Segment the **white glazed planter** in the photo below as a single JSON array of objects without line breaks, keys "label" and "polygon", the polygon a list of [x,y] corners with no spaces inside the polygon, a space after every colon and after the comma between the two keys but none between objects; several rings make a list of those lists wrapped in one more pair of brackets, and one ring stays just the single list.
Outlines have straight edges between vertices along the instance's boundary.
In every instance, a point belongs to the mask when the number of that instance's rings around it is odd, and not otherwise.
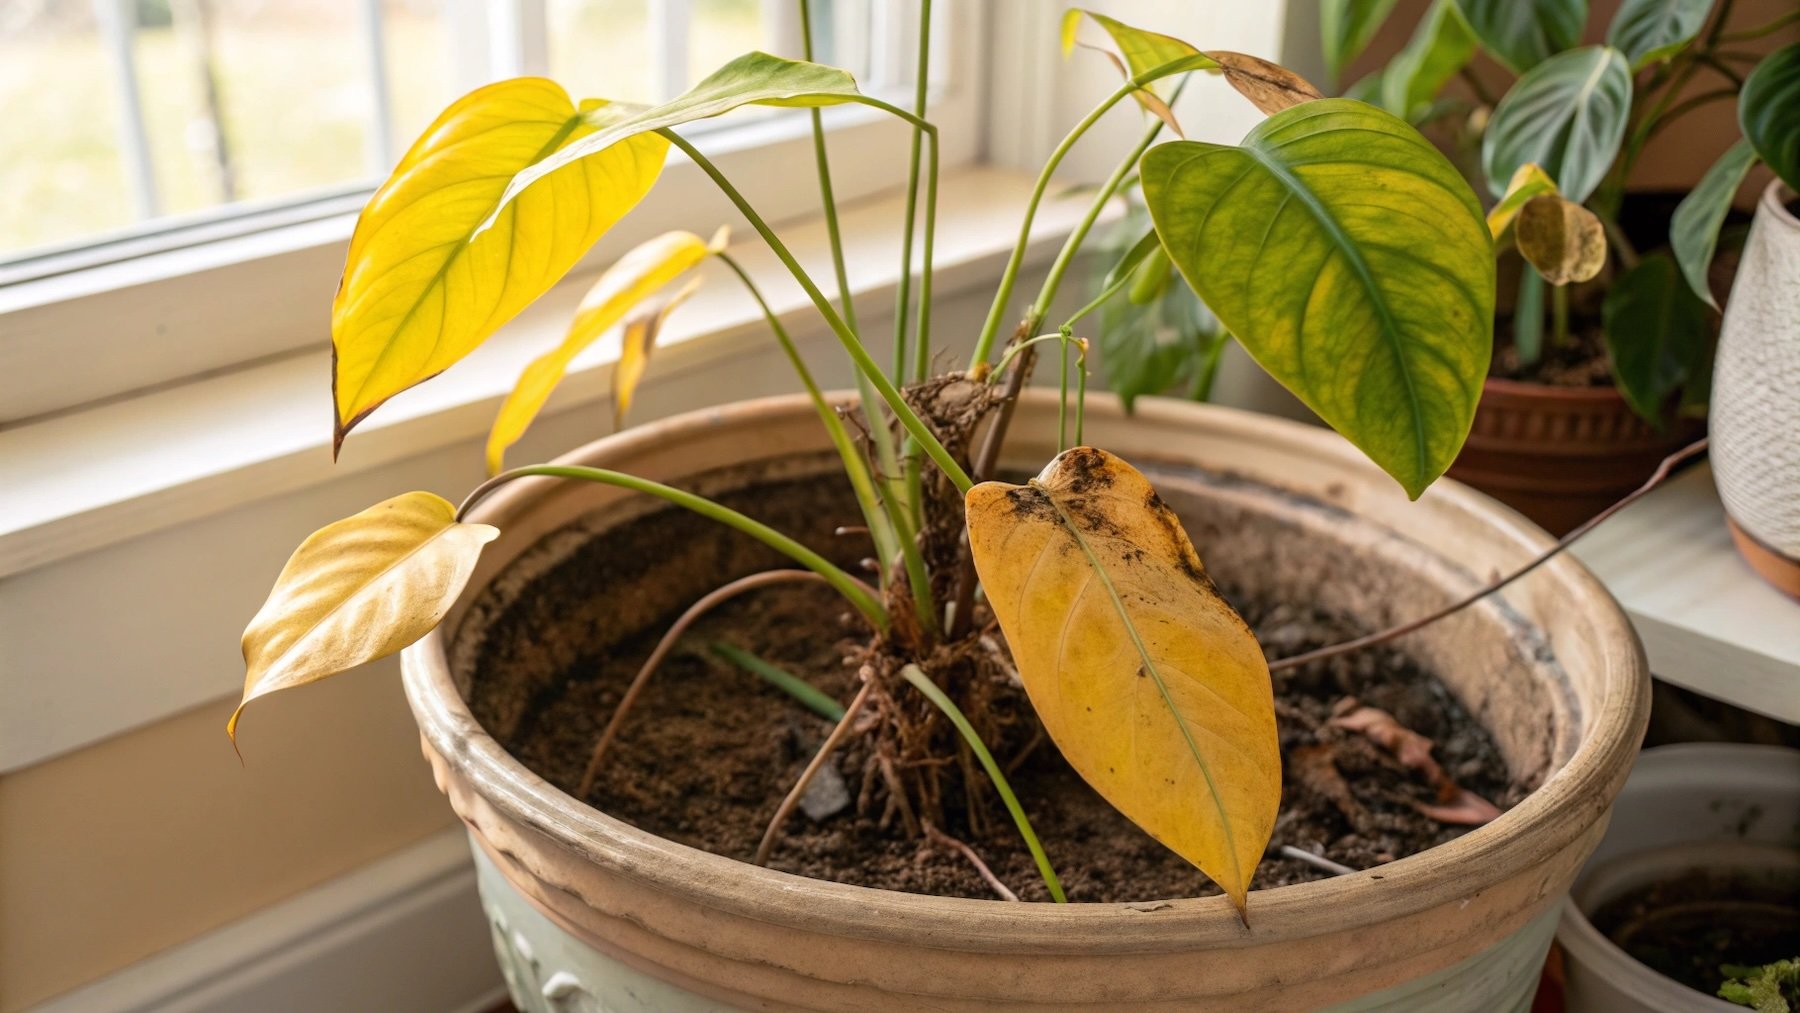
[{"label": "white glazed planter", "polygon": [[1711,455],[1719,492],[1741,550],[1759,571],[1790,594],[1800,595],[1800,222],[1784,205],[1796,196],[1777,179],[1763,191],[1726,309],[1716,359],[1710,407]]},{"label": "white glazed planter", "polygon": [[1744,1008],[1687,988],[1639,963],[1595,929],[1586,915],[1633,888],[1698,867],[1752,871],[1800,868],[1800,751],[1774,746],[1723,744],[1678,744],[1643,751],[1616,802],[1611,825],[1576,884],[1556,935],[1565,953],[1567,1012],[1577,1013],[1742,1013]]},{"label": "white glazed planter", "polygon": [[[1640,648],[1618,606],[1576,561],[1561,556],[1509,590],[1406,640],[1490,729],[1509,767],[1541,786],[1501,818],[1450,843],[1363,873],[1251,893],[1247,930],[1225,897],[1114,904],[1018,904],[887,892],[795,877],[668,842],[579,803],[504,752],[467,705],[484,618],[590,534],[644,512],[644,500],[605,486],[532,479],[499,490],[472,517],[500,526],[466,594],[438,630],[405,653],[405,683],[437,781],[472,832],[484,901],[518,1006],[528,1010],[845,1010],[1314,1009],[1502,1013],[1527,1009],[1568,885],[1603,831],[1609,807],[1630,766],[1648,714],[1648,680]],[[1147,399],[1131,419],[1109,403],[1089,407],[1087,438],[1138,463],[1185,521],[1215,574],[1280,570],[1277,592],[1376,623],[1418,615],[1537,555],[1550,539],[1512,512],[1455,483],[1441,483],[1416,504],[1343,440],[1322,429],[1227,409]],[[701,411],[604,439],[565,458],[712,492],[725,475],[744,489],[746,471],[824,482],[833,469],[828,443],[805,398],[779,398]],[[1008,466],[1034,471],[1055,452],[1055,396],[1032,392],[1021,401],[1008,444]]]}]

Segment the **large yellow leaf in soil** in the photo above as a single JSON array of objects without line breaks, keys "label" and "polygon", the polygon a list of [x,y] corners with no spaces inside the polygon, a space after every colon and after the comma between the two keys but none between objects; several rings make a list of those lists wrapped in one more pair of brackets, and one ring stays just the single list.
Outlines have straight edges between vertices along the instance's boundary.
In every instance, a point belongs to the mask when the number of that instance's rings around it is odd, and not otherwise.
[{"label": "large yellow leaf in soil", "polygon": [[1271,679],[1262,653],[1250,629],[1215,590],[1181,525],[1143,476],[1118,456],[1080,446],[1061,455],[1025,486],[986,482],[968,492],[966,503],[971,548],[988,601],[1001,623],[1026,689],[1049,734],[1075,769],[1120,812],[1216,881],[1243,912],[1252,876],[1272,833],[1282,787]]},{"label": "large yellow leaf in soil", "polygon": [[561,278],[654,184],[669,144],[657,135],[636,135],[556,172],[502,208],[502,197],[515,174],[605,125],[611,109],[592,101],[577,110],[561,87],[541,78],[520,78],[487,85],[454,102],[423,134],[363,210],[352,237],[346,268],[333,308],[335,444],[368,413],[392,396],[443,371],[467,354]]},{"label": "large yellow leaf in soil", "polygon": [[233,739],[243,707],[257,697],[324,679],[363,663],[390,655],[417,641],[437,625],[466,584],[483,547],[500,533],[490,525],[457,522],[453,505],[429,492],[410,492],[385,501],[313,533],[296,550],[280,574],[269,597],[243,633],[242,646],[247,675],[243,697],[226,728]]}]

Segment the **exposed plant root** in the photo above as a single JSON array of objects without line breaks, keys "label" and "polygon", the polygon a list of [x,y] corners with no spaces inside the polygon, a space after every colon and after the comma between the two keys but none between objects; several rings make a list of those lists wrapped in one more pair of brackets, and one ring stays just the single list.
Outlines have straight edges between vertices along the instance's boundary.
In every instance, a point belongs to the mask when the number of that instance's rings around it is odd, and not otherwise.
[{"label": "exposed plant root", "polygon": [[1290,845],[1282,845],[1278,851],[1284,856],[1299,861],[1335,875],[1343,875],[1354,874],[1357,870],[1350,867]]},{"label": "exposed plant root", "polygon": [[923,826],[926,839],[935,844],[954,850],[967,859],[981,877],[1003,901],[1017,902],[1021,899],[1002,882],[972,848],[964,842],[944,833],[927,821]]},{"label": "exposed plant root", "polygon": [[759,588],[781,583],[824,580],[820,575],[808,570],[783,569],[753,574],[726,584],[699,599],[680,616],[664,635],[634,677],[594,746],[578,788],[578,797],[586,798],[596,779],[605,753],[654,672],[685,631],[712,608],[740,594]]},{"label": "exposed plant root", "polygon": [[754,860],[756,865],[766,866],[772,849],[779,837],[781,828],[818,772],[844,740],[859,716],[874,686],[865,668],[863,685],[846,709],[844,714],[782,801],[766,829],[757,849]]}]

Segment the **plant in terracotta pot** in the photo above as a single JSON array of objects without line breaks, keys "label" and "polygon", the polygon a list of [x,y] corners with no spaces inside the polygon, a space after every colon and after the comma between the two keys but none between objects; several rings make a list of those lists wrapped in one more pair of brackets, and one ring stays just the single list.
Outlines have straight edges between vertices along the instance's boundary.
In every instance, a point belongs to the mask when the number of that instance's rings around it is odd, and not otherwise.
[{"label": "plant in terracotta pot", "polygon": [[[1491,349],[1495,258],[1478,200],[1448,160],[1402,119],[1355,99],[1328,99],[1279,66],[1094,17],[1126,79],[1073,128],[1045,165],[966,369],[934,376],[931,323],[937,139],[920,90],[910,111],[866,96],[838,69],[752,52],[658,108],[580,101],[540,78],[503,81],[464,96],[424,133],[361,215],[332,317],[337,442],[387,399],[451,366],[546,289],[650,189],[671,146],[711,177],[804,292],[855,367],[860,396],[826,395],[725,237],[672,232],[635,249],[599,277],[559,346],[529,365],[500,411],[487,446],[492,477],[456,506],[430,492],[408,492],[317,531],[298,548],[244,634],[245,704],[404,649],[407,687],[438,782],[470,828],[485,901],[516,1001],[532,1008],[578,1000],[631,1009],[1174,1006],[1489,1009],[1530,992],[1565,891],[1626,771],[1648,708],[1641,654],[1615,604],[1571,561],[1550,561],[1510,601],[1446,610],[1496,573],[1539,564],[1547,540],[1462,488],[1432,489],[1464,442]],[[835,305],[753,206],[678,128],[747,105],[818,106],[871,105],[912,125],[914,155],[902,282],[891,367],[877,362],[845,296]],[[1151,218],[1127,259],[1164,255],[1251,354],[1341,434],[1204,406],[1142,405],[1137,418],[1084,402],[1078,330],[1095,303],[1060,321],[1049,314],[1058,288],[1119,185],[1136,174]],[[505,455],[579,351],[623,323],[613,400],[622,414],[685,277],[714,260],[749,289],[806,393],[714,409],[606,437],[556,462],[503,469]],[[1012,301],[1032,217],[1063,156],[1106,111],[1132,101],[1149,115],[1019,318]],[[1162,87],[1186,74],[1219,74],[1268,116],[1238,146],[1157,139],[1176,123]],[[1337,642],[1435,608],[1447,618],[1377,651]],[[1042,350],[1063,357],[1060,391],[1024,389]],[[823,206],[835,238],[825,136],[813,114]]]},{"label": "plant in terracotta pot", "polygon": [[[1793,26],[1791,14],[1760,24],[1734,24],[1731,2],[1623,0],[1598,44],[1582,45],[1589,8],[1584,0],[1525,5],[1503,0],[1435,0],[1404,47],[1376,72],[1353,82],[1346,91],[1442,135],[1478,188],[1503,205],[1510,196],[1531,205],[1512,226],[1521,257],[1506,264],[1497,350],[1468,445],[1450,473],[1515,506],[1554,532],[1565,532],[1638,485],[1667,453],[1695,437],[1707,398],[1717,304],[1707,276],[1731,200],[1755,157],[1747,140],[1732,146],[1672,211],[1630,190],[1648,143],[1683,118],[1736,98],[1761,57],[1745,48]],[[1322,21],[1327,62],[1338,72],[1358,54],[1394,5],[1346,1],[1326,4]],[[1744,120],[1793,121],[1793,102],[1775,106],[1769,88],[1742,101]],[[1498,97],[1469,66],[1480,51],[1516,77]],[[1724,82],[1714,88],[1702,71]]]}]

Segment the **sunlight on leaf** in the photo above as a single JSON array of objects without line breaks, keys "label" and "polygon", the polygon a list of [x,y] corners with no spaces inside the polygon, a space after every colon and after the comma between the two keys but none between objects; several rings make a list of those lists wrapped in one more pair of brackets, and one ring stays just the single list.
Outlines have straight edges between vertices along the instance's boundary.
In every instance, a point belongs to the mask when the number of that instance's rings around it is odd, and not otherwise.
[{"label": "sunlight on leaf", "polygon": [[1540,195],[1558,193],[1556,183],[1537,164],[1525,163],[1515,171],[1504,193],[1488,214],[1487,221],[1491,235],[1496,242],[1503,237],[1524,204]]},{"label": "sunlight on leaf", "polygon": [[1609,47],[1591,46],[1561,53],[1535,66],[1518,80],[1496,107],[1482,143],[1482,164],[1490,187],[1497,197],[1519,167],[1527,163],[1538,164],[1555,181],[1566,198],[1581,204],[1593,193],[1616,156],[1625,133],[1633,89],[1631,73],[1623,54]]},{"label": "sunlight on leaf", "polygon": [[333,308],[334,453],[349,430],[382,402],[455,364],[562,277],[598,239],[648,192],[661,170],[668,144],[660,137],[638,137],[579,167],[558,174],[525,200],[507,208],[485,229],[512,174],[593,132],[597,123],[618,109],[591,102],[578,111],[560,86],[540,78],[520,78],[487,85],[452,104],[423,134],[364,208],[352,237],[345,271]]},{"label": "sunlight on leaf", "polygon": [[1491,353],[1494,293],[1493,247],[1478,202],[1455,167],[1413,128],[1379,109],[1348,99],[1323,99],[1274,115],[1253,129],[1240,147],[1189,141],[1151,148],[1142,162],[1143,192],[1165,248],[1192,287],[1260,365],[1416,496],[1449,467],[1469,430]]},{"label": "sunlight on leaf", "polygon": [[1738,189],[1757,157],[1748,140],[1741,139],[1720,157],[1675,209],[1670,224],[1670,246],[1687,283],[1697,296],[1716,311],[1719,307],[1710,289],[1708,274],[1718,242],[1720,231]]},{"label": "sunlight on leaf", "polygon": [[502,470],[505,451],[522,436],[560,382],[574,359],[644,300],[701,262],[710,253],[723,247],[727,235],[723,229],[710,243],[687,231],[667,232],[634,248],[603,273],[583,299],[560,346],[528,363],[497,415],[487,442],[486,461],[490,475]]},{"label": "sunlight on leaf", "polygon": [[1592,212],[1555,194],[1541,194],[1526,202],[1519,211],[1514,228],[1517,248],[1528,262],[1551,284],[1564,285],[1590,280],[1598,274],[1606,259],[1606,239],[1603,225]]},{"label": "sunlight on leaf", "polygon": [[[1127,79],[1177,61],[1188,60],[1200,64],[1192,69],[1215,66],[1211,60],[1202,58],[1199,50],[1187,43],[1169,36],[1132,27],[1100,13],[1077,8],[1066,10],[1061,23],[1061,46],[1066,58],[1078,44],[1105,54]],[[1153,88],[1145,87],[1134,93],[1134,97],[1145,109],[1164,121],[1176,134],[1184,136],[1174,114],[1162,97]],[[1079,25],[1084,15],[1104,30],[1119,49],[1119,54],[1077,42]]]},{"label": "sunlight on leaf", "polygon": [[691,279],[681,289],[658,305],[628,318],[622,335],[620,357],[612,372],[612,387],[615,429],[623,429],[636,389],[645,374],[658,335],[668,316],[698,288],[700,279]]},{"label": "sunlight on leaf", "polygon": [[969,542],[985,593],[1007,637],[1021,678],[1049,736],[1080,775],[1134,823],[1205,872],[1244,912],[1250,883],[1271,834],[1282,787],[1270,675],[1254,634],[1213,588],[1188,537],[1144,476],[1121,459],[1091,447],[1064,452],[1027,486],[985,482],[967,494]]},{"label": "sunlight on leaf", "polygon": [[315,682],[399,651],[429,633],[444,616],[468,580],[484,545],[500,534],[494,526],[457,522],[452,504],[429,492],[411,492],[385,501],[313,533],[297,549],[282,570],[268,598],[241,638],[246,674],[243,698],[227,724],[232,740],[245,704],[266,694]]}]

